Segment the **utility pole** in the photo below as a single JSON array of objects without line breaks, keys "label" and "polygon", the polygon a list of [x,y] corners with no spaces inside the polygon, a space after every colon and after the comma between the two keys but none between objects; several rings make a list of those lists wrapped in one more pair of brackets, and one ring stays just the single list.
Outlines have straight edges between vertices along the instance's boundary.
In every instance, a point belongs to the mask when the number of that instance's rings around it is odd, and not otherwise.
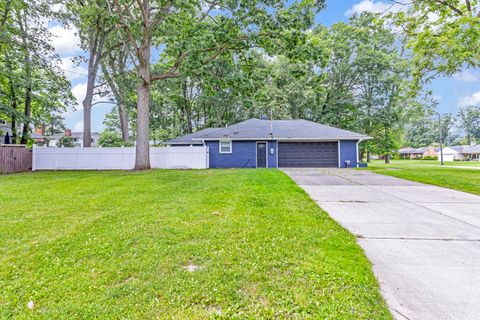
[{"label": "utility pole", "polygon": [[442,119],[441,115],[437,112],[435,113],[438,115],[439,123],[439,135],[440,153],[440,157],[442,167],[444,165],[443,154],[443,146],[442,129]]}]

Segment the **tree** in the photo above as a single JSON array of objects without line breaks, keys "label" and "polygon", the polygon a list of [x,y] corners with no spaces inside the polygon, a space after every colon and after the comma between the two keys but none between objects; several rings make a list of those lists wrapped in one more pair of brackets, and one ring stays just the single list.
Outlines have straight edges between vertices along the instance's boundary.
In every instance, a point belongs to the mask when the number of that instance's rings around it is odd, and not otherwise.
[{"label": "tree", "polygon": [[[281,35],[283,40],[287,40],[287,46],[294,49],[294,44],[302,38],[302,31],[313,23],[315,11],[323,7],[323,0],[307,1],[287,5],[280,1],[208,1],[186,1],[166,3],[162,1],[138,0],[139,1],[114,0],[116,12],[118,16],[123,39],[131,45],[135,58],[137,75],[139,81],[137,89],[137,136],[135,170],[149,169],[149,142],[150,100],[151,86],[154,81],[177,78],[183,73],[187,73],[200,68],[221,56],[228,51],[241,51],[254,46],[270,48],[275,44],[267,40]],[[152,47],[162,47],[160,68],[151,71],[151,57]]]},{"label": "tree", "polygon": [[480,12],[480,7],[477,1],[473,0],[414,0],[405,4],[406,8],[394,14],[396,23],[402,28],[406,36],[406,46],[413,51],[416,70],[415,78],[418,85],[424,75],[428,75],[427,80],[441,74],[448,76],[456,73],[467,67],[476,69],[480,67]]},{"label": "tree", "polygon": [[[39,124],[52,113],[63,111],[73,103],[74,99],[70,91],[70,85],[61,72],[53,63],[56,57],[49,43],[51,35],[46,27],[45,19],[54,18],[55,14],[52,9],[52,2],[47,0],[37,1],[13,0],[3,3],[0,7],[3,11],[0,19],[2,43],[0,41],[0,111],[9,119],[12,126],[12,142],[26,144],[29,139],[31,128]],[[18,137],[18,132],[21,132],[21,138]]]},{"label": "tree", "polygon": [[356,110],[355,115],[358,130],[375,138],[364,143],[361,150],[367,153],[367,161],[369,161],[371,152],[385,155],[385,162],[389,163],[391,156],[401,145],[406,126],[417,113],[422,111],[423,106],[417,102],[418,91],[410,91],[409,84],[412,78],[412,70],[410,66],[410,61],[398,48],[395,34],[373,15],[369,13],[364,13],[351,19],[349,29],[351,34],[348,41],[352,42],[355,49],[354,56],[354,67],[356,79],[351,90],[355,97]]},{"label": "tree", "polygon": [[99,89],[96,85],[97,76],[102,59],[121,43],[113,43],[109,38],[115,29],[114,24],[114,20],[109,13],[110,0],[105,1],[89,0],[73,0],[67,2],[67,7],[69,14],[68,22],[73,22],[78,29],[81,42],[81,46],[88,54],[87,83],[85,97],[82,102],[83,108],[83,147],[91,147],[91,112],[94,96],[101,93],[95,91],[95,89]]},{"label": "tree", "polygon": [[101,133],[99,138],[98,143],[101,147],[120,147],[125,145],[121,135],[116,131],[115,131],[106,130]]},{"label": "tree", "polygon": [[72,137],[70,136],[64,136],[60,138],[58,144],[59,147],[67,147],[71,148],[74,147],[74,142]]},{"label": "tree", "polygon": [[103,76],[111,91],[115,99],[117,107],[119,122],[119,127],[122,137],[124,143],[128,142],[130,134],[129,131],[128,116],[127,112],[128,94],[130,88],[129,84],[132,83],[132,78],[128,76],[132,74],[127,72],[127,62],[129,49],[127,45],[124,44],[119,48],[109,51],[107,57],[102,60],[101,64]]},{"label": "tree", "polygon": [[479,139],[478,133],[480,133],[480,106],[467,106],[459,109],[458,116],[457,115],[459,127],[464,130],[466,139],[467,139],[467,144],[471,144],[474,139]]}]

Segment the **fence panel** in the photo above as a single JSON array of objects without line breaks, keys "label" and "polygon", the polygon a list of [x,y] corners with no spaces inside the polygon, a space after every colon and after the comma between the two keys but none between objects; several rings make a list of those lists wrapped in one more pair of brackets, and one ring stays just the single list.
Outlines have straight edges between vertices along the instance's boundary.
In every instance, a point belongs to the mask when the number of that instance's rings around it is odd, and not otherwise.
[{"label": "fence panel", "polygon": [[21,145],[0,145],[0,174],[21,172],[28,171],[32,171],[32,151],[25,146]]},{"label": "fence panel", "polygon": [[[33,148],[33,170],[129,170],[133,169],[135,161],[135,148]],[[188,147],[155,147],[150,149],[150,159],[152,168],[175,169],[203,169],[208,168],[208,151],[207,147]]]}]

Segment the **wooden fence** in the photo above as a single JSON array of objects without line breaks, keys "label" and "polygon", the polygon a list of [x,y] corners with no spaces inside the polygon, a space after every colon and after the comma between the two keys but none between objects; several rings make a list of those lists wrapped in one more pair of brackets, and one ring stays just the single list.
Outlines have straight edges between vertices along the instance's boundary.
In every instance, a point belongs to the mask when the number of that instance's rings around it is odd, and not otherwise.
[{"label": "wooden fence", "polygon": [[13,173],[17,172],[30,171],[32,170],[32,151],[24,146],[22,145],[0,145],[0,174]]}]

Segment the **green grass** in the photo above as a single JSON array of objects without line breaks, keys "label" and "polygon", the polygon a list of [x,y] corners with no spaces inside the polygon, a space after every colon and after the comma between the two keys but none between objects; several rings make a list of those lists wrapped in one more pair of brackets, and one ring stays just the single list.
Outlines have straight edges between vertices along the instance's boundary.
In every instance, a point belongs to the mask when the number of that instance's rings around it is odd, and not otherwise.
[{"label": "green grass", "polygon": [[[391,164],[395,164],[400,165],[400,164],[411,165],[424,165],[441,166],[441,162],[437,160],[393,160],[392,159]],[[480,162],[478,161],[456,161],[450,162],[452,161],[448,162],[444,162],[445,167],[446,166],[460,166],[479,167],[480,169]],[[372,163],[378,164],[382,164],[385,162],[382,160],[376,160]]]},{"label": "green grass", "polygon": [[[388,165],[378,161],[370,163],[368,169],[381,174],[393,176],[410,180],[439,186],[458,190],[475,194],[480,194],[480,170],[476,169],[442,167],[439,165],[416,164],[418,160],[413,160],[399,161],[397,160]],[[430,161],[422,161],[427,163]],[[437,161],[431,161],[435,163]]]},{"label": "green grass", "polygon": [[[166,171],[157,170],[148,172],[46,172],[0,176],[0,318],[88,319],[151,318],[186,319],[227,318],[247,319],[298,318],[347,319],[392,319],[381,297],[369,263],[353,236],[337,224],[282,172],[275,170],[234,170]],[[189,265],[201,267],[193,272],[185,269]],[[26,308],[29,301],[34,301],[33,311]]]}]

